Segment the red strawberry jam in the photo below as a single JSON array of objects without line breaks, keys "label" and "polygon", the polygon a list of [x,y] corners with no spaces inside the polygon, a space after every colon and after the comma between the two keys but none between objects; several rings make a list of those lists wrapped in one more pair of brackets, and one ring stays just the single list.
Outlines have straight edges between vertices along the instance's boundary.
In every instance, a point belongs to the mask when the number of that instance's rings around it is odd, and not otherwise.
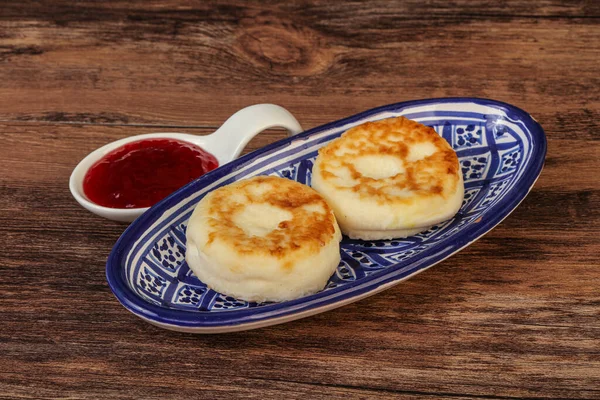
[{"label": "red strawberry jam", "polygon": [[147,139],[126,144],[108,153],[91,167],[84,176],[83,189],[88,199],[101,206],[113,208],[142,208],[151,206],[181,187],[219,166],[218,161],[214,156],[197,146],[187,142],[171,139]]}]

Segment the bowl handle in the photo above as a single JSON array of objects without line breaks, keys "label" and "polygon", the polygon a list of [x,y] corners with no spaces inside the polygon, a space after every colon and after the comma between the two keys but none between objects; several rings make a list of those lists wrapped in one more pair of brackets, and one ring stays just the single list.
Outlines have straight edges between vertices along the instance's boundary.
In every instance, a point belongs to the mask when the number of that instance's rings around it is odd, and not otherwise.
[{"label": "bowl handle", "polygon": [[205,138],[211,142],[210,148],[217,154],[222,155],[223,159],[232,160],[238,157],[251,139],[259,133],[267,129],[275,127],[285,128],[290,136],[297,134],[303,131],[302,127],[293,115],[283,107],[273,104],[256,104],[242,109],[238,111],[226,120],[224,124],[216,131]]}]

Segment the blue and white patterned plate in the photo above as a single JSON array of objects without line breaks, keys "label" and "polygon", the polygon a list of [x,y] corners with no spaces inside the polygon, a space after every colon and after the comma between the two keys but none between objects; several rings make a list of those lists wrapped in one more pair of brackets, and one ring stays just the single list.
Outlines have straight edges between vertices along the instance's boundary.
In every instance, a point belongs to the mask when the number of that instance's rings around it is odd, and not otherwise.
[{"label": "blue and white patterned plate", "polygon": [[[336,308],[382,291],[438,263],[476,240],[503,220],[526,196],[542,170],[546,151],[546,138],[540,125],[525,112],[511,105],[489,100],[469,98],[449,98],[404,102],[378,108],[312,129],[296,136],[275,143],[216,169],[176,192],[150,209],[130,225],[115,245],[107,261],[107,279],[112,290],[124,307],[146,321],[165,328],[186,332],[211,333],[245,330],[286,322]],[[465,182],[465,198],[461,209],[455,217],[425,232],[405,239],[382,241],[361,241],[344,238],[341,244],[341,263],[322,292],[295,300],[279,303],[256,304],[238,300],[210,290],[192,274],[184,259],[186,224],[195,206],[207,192],[240,179],[256,175],[276,175],[310,185],[312,167],[318,149],[348,129],[361,123],[401,115],[431,126],[451,144],[458,154]]]}]

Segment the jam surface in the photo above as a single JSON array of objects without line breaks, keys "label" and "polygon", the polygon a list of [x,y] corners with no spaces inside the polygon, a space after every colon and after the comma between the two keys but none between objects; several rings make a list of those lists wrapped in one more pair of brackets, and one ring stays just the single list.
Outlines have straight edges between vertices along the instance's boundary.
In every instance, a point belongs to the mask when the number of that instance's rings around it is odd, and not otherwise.
[{"label": "jam surface", "polygon": [[217,167],[219,162],[213,155],[190,143],[172,139],[148,139],[126,144],[108,153],[91,167],[84,176],[83,189],[88,199],[99,205],[112,208],[141,208],[151,206],[186,184]]}]

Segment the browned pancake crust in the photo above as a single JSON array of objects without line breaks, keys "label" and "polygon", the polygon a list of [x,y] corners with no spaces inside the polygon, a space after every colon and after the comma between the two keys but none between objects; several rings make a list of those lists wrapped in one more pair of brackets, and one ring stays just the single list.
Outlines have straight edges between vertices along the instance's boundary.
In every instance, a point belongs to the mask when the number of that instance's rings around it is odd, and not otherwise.
[{"label": "browned pancake crust", "polygon": [[[337,171],[341,168],[347,168],[358,183],[351,187],[334,185],[338,189],[356,192],[360,195],[375,199],[379,202],[404,202],[413,201],[415,197],[443,196],[444,198],[453,193],[459,180],[459,165],[457,155],[443,138],[438,135],[434,129],[403,117],[396,117],[362,124],[351,129],[319,151],[321,176],[333,186],[332,179],[338,177]],[[369,155],[377,156],[387,155],[399,158],[404,162],[405,172],[388,178],[376,179],[362,175],[348,159]],[[411,146],[425,142],[433,144],[436,150],[433,154],[423,159],[415,161],[408,161]],[[403,198],[392,193],[394,188],[412,191],[413,197]],[[345,153],[339,156],[339,152]]]},{"label": "browned pancake crust", "polygon": [[[233,246],[238,253],[247,254],[266,254],[280,258],[300,249],[304,251],[317,252],[326,244],[330,242],[335,232],[335,218],[329,206],[319,194],[311,188],[294,181],[282,178],[267,176],[260,176],[245,180],[220,188],[209,194],[208,215],[208,224],[211,229],[209,235],[208,245],[217,239]],[[247,205],[252,203],[265,203],[286,210],[292,214],[292,219],[280,223],[278,228],[263,236],[249,236],[233,221],[233,216]],[[269,183],[274,189],[259,195],[254,194],[248,187],[264,183]],[[325,213],[311,212],[301,206],[320,205]],[[243,196],[244,201],[240,202],[232,200],[232,193]]]}]

